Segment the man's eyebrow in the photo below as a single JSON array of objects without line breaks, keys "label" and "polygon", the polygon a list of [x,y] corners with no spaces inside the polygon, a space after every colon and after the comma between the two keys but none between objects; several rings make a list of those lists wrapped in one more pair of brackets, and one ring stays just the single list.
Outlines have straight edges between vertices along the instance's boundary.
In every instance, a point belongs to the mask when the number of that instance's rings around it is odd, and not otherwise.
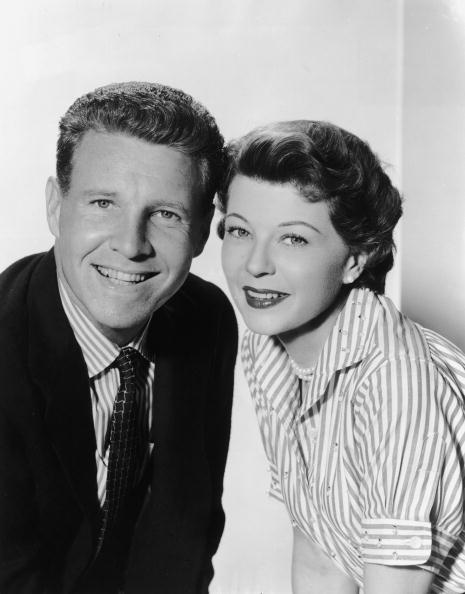
[{"label": "man's eyebrow", "polygon": [[174,201],[156,200],[150,205],[150,209],[156,209],[160,208],[162,209],[167,208],[171,208],[176,209],[182,211],[185,215],[189,215],[191,211],[182,203]]},{"label": "man's eyebrow", "polygon": [[305,221],[300,220],[297,220],[293,221],[287,221],[278,225],[280,227],[284,227],[296,225],[303,225],[315,231],[320,234],[322,233],[318,228],[311,224]]},{"label": "man's eyebrow", "polygon": [[[180,202],[172,201],[157,200],[152,203],[149,208],[172,208],[177,209],[181,211],[186,214],[190,213],[189,212],[185,205]],[[85,190],[83,194],[88,197],[101,197],[112,198],[117,196],[118,192],[101,189],[102,190],[97,189],[95,190]]]},{"label": "man's eyebrow", "polygon": [[92,197],[95,196],[99,196],[112,197],[116,196],[116,192],[104,190],[103,189],[101,190],[86,190],[82,193],[86,196]]}]

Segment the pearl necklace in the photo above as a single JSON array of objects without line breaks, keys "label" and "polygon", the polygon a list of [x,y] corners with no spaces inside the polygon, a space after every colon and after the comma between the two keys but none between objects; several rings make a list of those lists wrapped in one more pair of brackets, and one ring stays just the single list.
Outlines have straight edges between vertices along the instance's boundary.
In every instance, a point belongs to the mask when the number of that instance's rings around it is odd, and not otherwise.
[{"label": "pearl necklace", "polygon": [[292,358],[289,358],[291,366],[294,372],[298,377],[300,379],[306,381],[310,381],[313,377],[315,369],[314,367],[309,367],[307,368],[299,366]]}]

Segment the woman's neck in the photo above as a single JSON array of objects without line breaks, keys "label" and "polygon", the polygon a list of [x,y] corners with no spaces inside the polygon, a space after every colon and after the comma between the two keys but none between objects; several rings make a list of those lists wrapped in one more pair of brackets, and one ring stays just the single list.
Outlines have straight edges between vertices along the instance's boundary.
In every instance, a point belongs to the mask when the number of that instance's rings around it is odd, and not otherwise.
[{"label": "woman's neck", "polygon": [[339,314],[346,302],[348,295],[348,291],[342,291],[332,305],[318,316],[299,328],[279,335],[278,337],[291,358],[299,367],[306,368],[313,368],[317,363],[319,356]]}]

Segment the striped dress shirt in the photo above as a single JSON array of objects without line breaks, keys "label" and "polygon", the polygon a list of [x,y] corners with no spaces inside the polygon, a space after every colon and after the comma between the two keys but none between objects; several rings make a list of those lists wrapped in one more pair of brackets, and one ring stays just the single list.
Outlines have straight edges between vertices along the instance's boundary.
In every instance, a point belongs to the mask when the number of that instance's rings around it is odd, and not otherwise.
[{"label": "striped dress shirt", "polygon": [[435,333],[425,329],[402,315],[389,299],[365,289],[353,289],[326,342],[312,374],[304,379],[298,377],[283,346],[277,338],[246,332],[242,345],[242,358],[271,472],[271,495],[285,502],[292,524],[321,547],[340,569],[355,580],[363,591],[363,568],[365,563],[401,566],[416,565],[435,573],[432,593],[465,592],[465,534],[464,521],[465,487],[465,355],[456,347]]},{"label": "striped dress shirt", "polygon": [[[119,372],[114,363],[121,348],[106,338],[71,300],[63,283],[59,280],[59,291],[64,310],[84,357],[89,377],[89,396],[91,400],[96,443],[97,485],[99,501],[102,507],[105,500],[109,450],[108,444],[110,424],[114,402],[120,383]],[[139,336],[127,345],[137,350],[141,355],[137,364],[135,401],[138,409],[138,423],[140,439],[140,454],[141,466],[139,470],[140,476],[150,455],[153,445],[149,443],[149,437],[151,425],[152,395],[155,370],[154,354],[147,350],[146,340],[147,324]]]}]

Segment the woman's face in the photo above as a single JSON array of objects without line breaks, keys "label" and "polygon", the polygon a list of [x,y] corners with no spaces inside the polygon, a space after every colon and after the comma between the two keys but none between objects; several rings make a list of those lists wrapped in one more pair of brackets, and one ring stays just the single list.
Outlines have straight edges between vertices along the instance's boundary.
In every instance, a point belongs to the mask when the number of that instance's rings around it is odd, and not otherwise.
[{"label": "woman's face", "polygon": [[311,203],[305,200],[291,184],[276,184],[237,175],[230,184],[222,254],[223,267],[232,296],[248,327],[257,333],[269,335],[277,335],[302,329],[330,307],[336,300],[344,283],[354,282],[356,264],[347,247],[332,225],[327,204],[323,201]]}]

